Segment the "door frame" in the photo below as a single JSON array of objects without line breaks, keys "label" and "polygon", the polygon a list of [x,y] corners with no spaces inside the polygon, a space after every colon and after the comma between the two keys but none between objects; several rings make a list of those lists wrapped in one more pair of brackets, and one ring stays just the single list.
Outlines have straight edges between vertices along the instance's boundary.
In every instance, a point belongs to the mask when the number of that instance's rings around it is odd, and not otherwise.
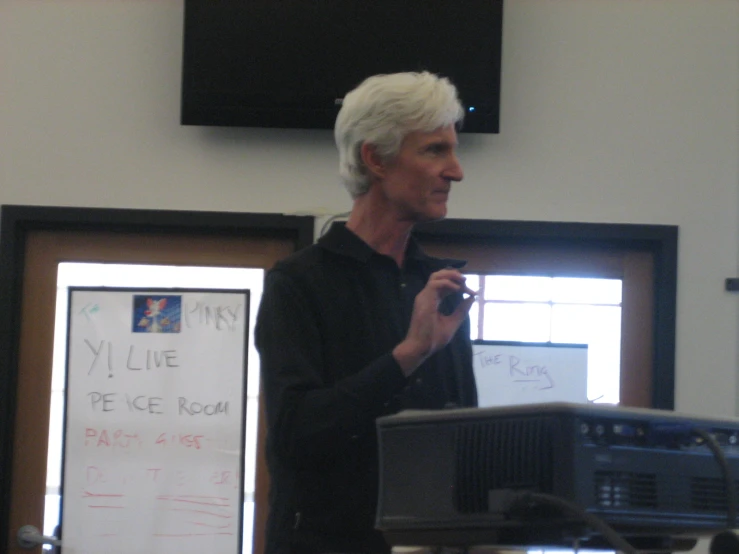
[{"label": "door frame", "polygon": [[650,253],[653,257],[654,267],[653,292],[654,303],[653,310],[652,391],[651,408],[674,410],[675,392],[676,303],[677,295],[678,226],[666,225],[497,220],[456,219],[447,219],[437,222],[415,226],[414,235],[422,241],[444,244],[462,243],[466,245],[547,246],[575,249],[593,247],[606,250],[636,250]]},{"label": "door frame", "polygon": [[284,239],[293,242],[296,250],[311,245],[314,239],[314,218],[310,216],[292,216],[279,214],[255,213],[122,209],[2,205],[0,209],[0,545],[7,545],[12,531],[9,527],[12,477],[12,469],[20,331],[22,289],[26,240],[29,233],[36,231],[70,231],[175,234],[195,234],[226,237],[241,236]]}]

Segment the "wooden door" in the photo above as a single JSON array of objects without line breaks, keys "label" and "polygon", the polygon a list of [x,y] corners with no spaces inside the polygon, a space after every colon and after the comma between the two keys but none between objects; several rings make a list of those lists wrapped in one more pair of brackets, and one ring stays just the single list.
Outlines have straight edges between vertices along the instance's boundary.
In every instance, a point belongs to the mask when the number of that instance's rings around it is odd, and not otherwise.
[{"label": "wooden door", "polygon": [[[55,299],[57,291],[57,265],[62,262],[102,262],[115,263],[267,268],[296,249],[295,241],[286,239],[135,233],[59,231],[33,231],[27,235],[23,276],[15,424],[12,472],[8,551],[13,554],[24,552],[16,544],[15,534],[22,525],[31,524],[42,529],[46,475]],[[262,551],[267,477],[262,453],[257,464],[258,486],[256,493],[255,552]],[[264,442],[264,423],[260,422],[259,444]]]}]

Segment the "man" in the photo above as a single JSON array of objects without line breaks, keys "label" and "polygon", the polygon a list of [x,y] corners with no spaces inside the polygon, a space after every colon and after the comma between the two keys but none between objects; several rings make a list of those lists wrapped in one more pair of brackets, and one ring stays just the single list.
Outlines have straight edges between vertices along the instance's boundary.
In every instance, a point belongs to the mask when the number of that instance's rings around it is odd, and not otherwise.
[{"label": "man", "polygon": [[256,328],[256,341],[261,357],[268,426],[267,457],[271,478],[267,554],[295,554],[387,552],[390,548],[374,526],[379,481],[375,418],[409,408],[435,409],[476,405],[467,314],[474,298],[459,270],[463,262],[433,258],[424,254],[410,236],[413,224],[444,218],[452,182],[461,181],[464,175],[456,155],[457,139],[455,127],[464,115],[453,84],[427,72],[371,76],[346,96],[334,126],[342,179],[354,201],[347,225],[335,224],[318,243],[279,262],[267,277]]}]

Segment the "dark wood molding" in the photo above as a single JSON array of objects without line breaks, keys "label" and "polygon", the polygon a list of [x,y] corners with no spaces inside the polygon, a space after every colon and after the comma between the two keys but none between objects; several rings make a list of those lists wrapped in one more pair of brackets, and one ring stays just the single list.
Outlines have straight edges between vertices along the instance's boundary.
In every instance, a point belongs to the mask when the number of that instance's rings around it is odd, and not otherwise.
[{"label": "dark wood molding", "polygon": [[290,216],[278,214],[222,212],[117,209],[5,205],[0,208],[0,522],[0,545],[6,545],[10,539],[9,518],[14,425],[15,421],[19,335],[25,244],[28,233],[39,230],[68,231],[192,234],[219,236],[242,236],[286,239],[294,242],[296,250],[312,244],[314,236],[314,218],[307,216]]},{"label": "dark wood molding", "polygon": [[677,292],[678,226],[665,225],[590,223],[456,219],[447,219],[438,222],[420,225],[415,228],[414,234],[423,241],[447,243],[518,245],[544,245],[588,247],[643,250],[654,256],[654,301],[653,324],[654,332],[652,390],[652,408],[674,410],[675,386],[676,302]]}]

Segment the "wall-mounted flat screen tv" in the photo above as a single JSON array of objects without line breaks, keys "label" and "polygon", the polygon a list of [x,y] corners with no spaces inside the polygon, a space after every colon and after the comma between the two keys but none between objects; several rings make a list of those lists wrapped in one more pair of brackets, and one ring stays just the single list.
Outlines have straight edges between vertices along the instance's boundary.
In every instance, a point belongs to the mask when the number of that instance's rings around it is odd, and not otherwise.
[{"label": "wall-mounted flat screen tv", "polygon": [[372,74],[428,70],[448,77],[456,84],[466,111],[463,132],[499,133],[499,119],[503,0],[185,0],[181,113],[181,123],[187,125],[332,129],[344,94]]}]

